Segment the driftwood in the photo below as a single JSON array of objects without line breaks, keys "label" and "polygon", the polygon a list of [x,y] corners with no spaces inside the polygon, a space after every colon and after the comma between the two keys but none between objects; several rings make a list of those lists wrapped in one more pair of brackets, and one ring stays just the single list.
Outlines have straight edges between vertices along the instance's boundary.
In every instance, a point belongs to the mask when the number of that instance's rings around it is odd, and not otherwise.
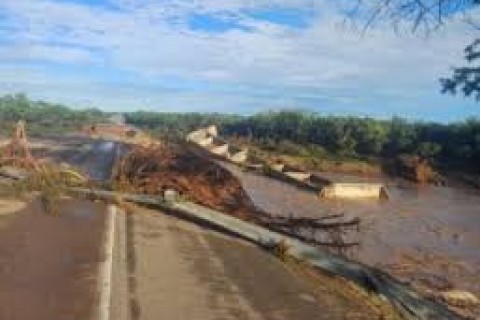
[{"label": "driftwood", "polygon": [[[278,227],[308,228],[317,229],[329,229],[341,227],[358,227],[360,223],[360,218],[357,217],[346,220],[342,220],[330,222],[326,222],[324,221],[333,219],[333,216],[329,216],[325,217],[315,218],[293,217],[278,217],[270,218],[269,221],[265,221],[265,226]],[[337,215],[335,218],[343,217],[343,215]]]},{"label": "driftwood", "polygon": [[303,241],[307,243],[324,247],[328,247],[340,253],[345,253],[345,250],[359,245],[359,241],[345,241],[346,234],[351,231],[359,231],[360,219],[358,217],[346,219],[343,214],[333,214],[318,218],[292,217],[273,217],[269,215],[261,216],[258,221],[259,225],[263,226],[267,228]]}]

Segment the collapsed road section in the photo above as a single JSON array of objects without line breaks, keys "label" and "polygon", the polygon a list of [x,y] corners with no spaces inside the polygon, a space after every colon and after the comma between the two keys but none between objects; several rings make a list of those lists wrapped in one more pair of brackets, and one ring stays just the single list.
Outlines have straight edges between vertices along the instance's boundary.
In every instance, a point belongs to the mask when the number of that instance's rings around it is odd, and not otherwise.
[{"label": "collapsed road section", "polygon": [[74,188],[71,191],[112,200],[120,198],[127,201],[132,201],[137,203],[156,206],[166,210],[177,212],[199,222],[214,226],[245,238],[266,248],[286,248],[281,249],[284,253],[302,261],[306,261],[312,265],[332,274],[347,278],[367,290],[386,298],[405,316],[414,319],[458,319],[457,315],[450,311],[446,306],[422,297],[407,286],[397,281],[383,272],[329,253],[316,247],[305,244],[299,241],[246,222],[219,212],[178,198],[177,193],[168,189],[164,198],[143,195],[127,194],[105,191]]},{"label": "collapsed road section", "polygon": [[[234,320],[246,319],[259,320],[320,319],[328,320],[355,319],[361,320],[378,319],[386,314],[378,305],[368,303],[363,295],[347,284],[332,277],[310,274],[299,265],[283,263],[266,252],[244,241],[205,228],[171,215],[170,211],[147,209],[129,205],[126,217],[126,240],[128,251],[128,293],[131,319],[153,320],[161,318],[172,320],[198,319],[205,320],[227,319]],[[123,303],[114,299],[112,309],[116,311]],[[386,315],[383,319],[397,319]]]},{"label": "collapsed road section", "polygon": [[219,137],[217,127],[212,125],[208,127],[199,129],[190,133],[186,137],[186,141],[196,148],[200,151],[221,160],[230,162],[255,171],[264,173],[275,178],[294,184],[307,189],[314,190],[322,198],[347,199],[388,199],[389,195],[386,186],[381,183],[376,183],[353,181],[347,183],[333,180],[319,174],[310,172],[282,163],[277,162],[273,163],[249,155],[246,148],[243,149],[229,144],[226,140]]}]

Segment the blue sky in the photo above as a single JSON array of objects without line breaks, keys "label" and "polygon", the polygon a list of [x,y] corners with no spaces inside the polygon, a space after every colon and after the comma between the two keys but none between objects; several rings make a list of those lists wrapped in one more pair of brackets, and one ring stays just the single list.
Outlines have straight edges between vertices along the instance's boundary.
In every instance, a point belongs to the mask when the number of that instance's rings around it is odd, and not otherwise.
[{"label": "blue sky", "polygon": [[471,99],[440,95],[438,78],[449,74],[452,66],[462,63],[462,48],[477,35],[472,28],[461,21],[453,21],[428,38],[407,33],[395,34],[391,29],[381,25],[375,26],[363,37],[343,23],[342,11],[348,1],[316,0],[1,0],[0,5],[0,94],[24,91],[32,98],[64,103],[79,107],[97,107],[111,111],[127,111],[139,109],[162,111],[204,111],[249,114],[265,110],[293,108],[313,110],[325,114],[372,116],[385,118],[395,115],[416,119],[443,121],[452,121],[480,115],[480,105]]}]

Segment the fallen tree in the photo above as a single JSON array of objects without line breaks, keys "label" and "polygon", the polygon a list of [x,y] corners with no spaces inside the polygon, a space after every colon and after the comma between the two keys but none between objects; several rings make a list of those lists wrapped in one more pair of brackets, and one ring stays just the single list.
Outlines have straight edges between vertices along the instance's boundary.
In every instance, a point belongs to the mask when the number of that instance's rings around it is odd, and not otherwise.
[{"label": "fallen tree", "polygon": [[294,217],[276,217],[266,214],[258,218],[258,224],[269,229],[314,245],[331,248],[339,253],[345,253],[346,250],[359,245],[359,241],[346,241],[345,239],[351,231],[359,231],[361,219],[357,217],[351,218],[347,218],[342,214],[334,214],[316,218]]},{"label": "fallen tree", "polygon": [[277,217],[256,208],[238,180],[227,170],[210,159],[199,155],[193,151],[181,145],[172,144],[160,144],[148,147],[135,147],[118,162],[114,170],[113,179],[114,189],[121,191],[138,192],[152,195],[161,194],[168,189],[177,190],[184,198],[205,206],[277,231],[309,243],[329,247],[340,252],[357,245],[359,242],[349,242],[345,241],[347,234],[357,231],[360,223],[360,218],[346,219],[341,215],[334,215],[313,219],[309,218]]}]

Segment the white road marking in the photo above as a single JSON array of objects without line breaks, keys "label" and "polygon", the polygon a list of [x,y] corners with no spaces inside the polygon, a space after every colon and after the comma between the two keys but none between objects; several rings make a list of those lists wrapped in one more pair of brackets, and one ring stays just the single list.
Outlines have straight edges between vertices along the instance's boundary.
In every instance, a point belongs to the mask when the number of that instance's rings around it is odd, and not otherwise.
[{"label": "white road marking", "polygon": [[110,320],[111,299],[112,291],[113,254],[115,233],[115,227],[117,208],[115,205],[108,205],[107,210],[106,229],[104,247],[105,260],[100,263],[100,271],[99,292],[100,294],[99,301],[98,320]]}]

